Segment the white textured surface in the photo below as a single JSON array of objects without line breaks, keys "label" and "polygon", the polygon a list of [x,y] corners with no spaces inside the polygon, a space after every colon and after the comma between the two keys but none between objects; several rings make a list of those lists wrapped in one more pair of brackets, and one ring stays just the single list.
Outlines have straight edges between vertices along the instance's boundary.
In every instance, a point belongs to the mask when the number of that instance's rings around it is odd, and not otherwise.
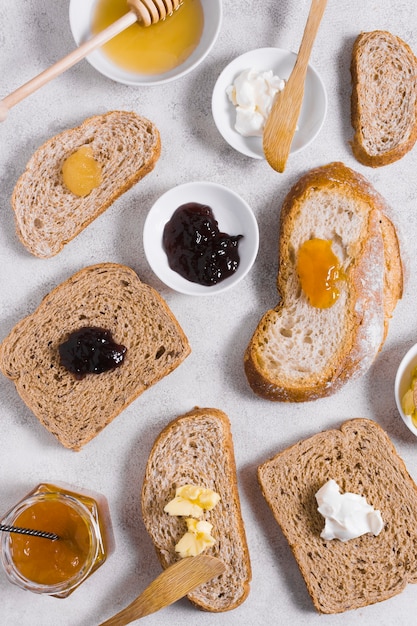
[{"label": "white textured surface", "polygon": [[[304,151],[291,157],[285,174],[276,174],[265,162],[250,159],[232,150],[219,135],[210,112],[211,91],[221,70],[235,57],[254,47],[274,46],[297,50],[308,11],[308,0],[290,2],[225,0],[223,26],[216,46],[200,68],[177,82],[162,86],[137,89],[119,85],[97,74],[85,61],[15,107],[0,128],[0,188],[1,210],[0,239],[0,339],[4,338],[16,321],[33,310],[44,294],[81,267],[104,260],[126,263],[164,295],[188,336],[194,352],[177,371],[143,395],[83,450],[76,454],[61,448],[23,405],[9,380],[0,378],[1,450],[0,513],[5,512],[16,500],[41,480],[61,480],[102,492],[108,497],[115,529],[117,549],[109,561],[67,600],[35,596],[9,584],[0,571],[0,624],[24,626],[94,626],[127,605],[161,570],[141,520],[139,499],[145,464],[152,442],[166,422],[196,405],[217,407],[227,412],[232,422],[242,504],[253,567],[251,595],[241,607],[228,614],[200,613],[185,600],[147,619],[149,626],[160,624],[216,626],[244,626],[278,624],[352,626],[361,618],[370,626],[406,625],[414,623],[416,588],[410,586],[400,595],[379,605],[329,618],[316,614],[289,549],[262,498],[256,480],[256,466],[282,448],[319,430],[339,425],[346,418],[362,416],[374,419],[384,427],[404,459],[412,477],[417,481],[417,440],[403,423],[397,411],[393,394],[395,373],[402,356],[417,339],[417,279],[415,245],[417,229],[416,193],[417,148],[395,164],[371,171],[354,161],[348,143],[352,136],[350,124],[350,52],[355,37],[363,30],[386,29],[403,38],[417,52],[416,9],[412,2],[329,2],[311,60],[324,79],[329,98],[328,118],[316,142]],[[304,405],[275,404],[256,398],[247,385],[242,366],[243,351],[263,311],[277,303],[275,288],[279,207],[289,187],[311,167],[339,159],[367,176],[392,207],[392,216],[403,235],[403,251],[408,271],[404,297],[396,309],[384,349],[369,372],[333,397]],[[10,201],[13,186],[35,148],[47,138],[93,114],[116,108],[133,109],[153,120],[162,131],[162,157],[151,174],[119,200],[55,258],[41,261],[30,256],[16,239]],[[147,210],[159,196],[174,184],[203,179],[229,186],[252,206],[260,225],[260,252],[251,273],[232,291],[201,299],[173,293],[156,279],[143,257],[142,229]],[[73,49],[68,22],[68,2],[44,0],[0,2],[0,51],[1,97]]]}]

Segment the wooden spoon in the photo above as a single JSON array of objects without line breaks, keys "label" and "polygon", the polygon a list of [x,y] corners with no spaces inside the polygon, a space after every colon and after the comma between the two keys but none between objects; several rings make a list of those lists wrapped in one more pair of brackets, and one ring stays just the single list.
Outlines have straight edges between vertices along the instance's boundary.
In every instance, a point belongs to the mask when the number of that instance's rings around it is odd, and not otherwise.
[{"label": "wooden spoon", "polygon": [[133,24],[137,21],[144,26],[148,26],[166,18],[179,8],[184,0],[127,0],[127,5],[131,10],[105,29],[81,45],[72,52],[35,77],[30,80],[0,101],[0,122],[5,120],[10,109],[15,105],[44,85],[61,74],[96,49]]},{"label": "wooden spoon", "polygon": [[173,564],[160,574],[131,604],[111,618],[104,622],[99,626],[124,626],[135,620],[148,615],[175,602],[186,595],[196,587],[221,574],[226,570],[223,562],[217,558],[201,554],[197,556],[184,558]]},{"label": "wooden spoon", "polygon": [[328,0],[312,0],[311,6],[299,51],[293,70],[283,90],[277,93],[270,113],[266,121],[263,136],[263,148],[266,159],[273,169],[281,173],[284,171],[298,120],[304,95],[304,84],[309,60],[314,41]]}]

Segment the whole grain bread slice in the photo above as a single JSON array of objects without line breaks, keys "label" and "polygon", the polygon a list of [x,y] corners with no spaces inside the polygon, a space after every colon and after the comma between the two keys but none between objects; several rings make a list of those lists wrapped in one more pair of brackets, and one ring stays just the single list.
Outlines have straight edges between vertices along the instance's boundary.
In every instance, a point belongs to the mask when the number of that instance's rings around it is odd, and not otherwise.
[{"label": "whole grain bread slice", "polygon": [[383,166],[398,160],[411,150],[417,139],[417,59],[409,45],[398,37],[386,31],[377,30],[360,34],[354,43],[351,62],[352,87],[351,102],[351,122],[355,132],[351,145],[356,159],[365,165],[373,167]]},{"label": "whole grain bread slice", "polygon": [[[279,237],[279,263],[277,286],[281,299],[276,308],[267,312],[260,321],[246,350],[244,359],[245,371],[250,385],[255,392],[265,399],[283,401],[300,401],[313,400],[334,393],[348,380],[362,374],[368,369],[382,346],[387,333],[389,319],[402,292],[403,273],[399,245],[395,227],[387,215],[388,207],[383,199],[364,177],[340,163],[332,163],[307,172],[290,191],[283,203]],[[298,251],[303,242],[312,238],[332,240],[332,248],[339,260],[344,278],[338,282],[340,297],[330,308],[323,309],[312,307],[301,288],[296,266]]]},{"label": "whole grain bread slice", "polygon": [[[292,550],[316,609],[323,613],[337,613],[366,606],[389,598],[401,592],[408,583],[417,583],[417,488],[388,436],[375,421],[359,418],[346,421],[340,428],[321,432],[286,449],[258,467],[258,477],[262,492]],[[342,493],[349,492],[364,496],[369,504],[381,512],[384,528],[377,537],[369,533],[345,542],[338,540],[325,540],[319,536],[324,527],[324,519],[318,511],[315,495],[319,488],[331,478],[338,483]]]},{"label": "whole grain bread slice", "polygon": [[250,588],[251,568],[240,504],[232,437],[229,419],[223,411],[211,408],[197,408],[169,423],[156,439],[148,459],[142,490],[142,513],[145,526],[151,538],[162,566],[166,568],[180,558],[175,551],[175,546],[186,530],[183,519],[164,512],[165,505],[174,497],[176,488],[188,483],[213,490],[220,495],[220,502],[210,511],[205,514],[205,519],[213,525],[212,534],[216,541],[215,545],[207,550],[207,554],[220,558],[226,564],[226,570],[222,575],[200,586],[188,595],[189,600],[198,607],[208,611],[219,612],[234,609],[246,599]]},{"label": "whole grain bread slice", "polygon": [[[188,340],[167,304],[155,290],[141,281],[131,268],[118,264],[104,263],[82,269],[50,292],[32,314],[17,323],[0,345],[0,370],[13,381],[20,396],[40,421],[65,447],[78,450],[94,437],[140,394],[179,366],[190,352]],[[65,341],[70,333],[84,327],[97,327],[109,330],[115,342],[128,348],[121,366],[99,374],[88,374],[79,381],[60,362],[59,345]]]},{"label": "whole grain bread slice", "polygon": [[[45,258],[54,256],[70,241],[102,213],[119,197],[153,169],[160,155],[160,137],[158,129],[151,121],[132,112],[122,111],[112,111],[105,114],[88,118],[80,126],[65,131],[48,140],[34,153],[16,184],[12,197],[17,233],[24,246],[35,256]],[[102,182],[85,197],[76,196],[63,183],[62,168],[65,159],[83,146],[91,146],[93,157],[102,167]]]}]

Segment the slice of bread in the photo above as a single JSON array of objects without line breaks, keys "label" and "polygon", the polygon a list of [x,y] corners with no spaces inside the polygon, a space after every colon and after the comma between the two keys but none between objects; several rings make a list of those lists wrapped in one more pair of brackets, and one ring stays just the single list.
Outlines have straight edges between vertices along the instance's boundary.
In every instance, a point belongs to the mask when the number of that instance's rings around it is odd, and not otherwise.
[{"label": "slice of bread", "polygon": [[[359,418],[346,421],[340,428],[319,433],[286,449],[258,467],[258,478],[263,494],[295,557],[316,609],[323,613],[337,613],[366,606],[389,598],[401,592],[408,583],[417,583],[417,488],[392,443],[381,427],[372,420]],[[341,493],[350,492],[364,496],[369,504],[381,512],[384,528],[377,537],[369,533],[344,542],[337,539],[325,540],[320,535],[324,527],[324,517],[318,512],[315,494],[329,479],[334,479],[339,485]]]},{"label": "slice of bread", "polygon": [[[26,169],[17,182],[12,197],[17,233],[24,246],[35,256],[45,258],[54,256],[70,241],[111,205],[121,195],[153,169],[160,154],[160,136],[157,128],[152,122],[132,112],[112,111],[105,114],[88,118],[78,127],[67,130],[49,140],[38,149],[28,162]],[[94,160],[102,166],[102,182],[85,197],[76,196],[63,183],[62,166],[67,157],[86,144],[92,148]]]},{"label": "slice of bread", "polygon": [[360,34],[354,43],[351,62],[352,87],[351,104],[351,122],[355,132],[354,137],[351,143],[354,155],[358,161],[367,166],[376,167],[387,165],[403,157],[414,145],[417,139],[417,58],[407,43],[388,32],[379,30]]},{"label": "slice of bread", "polygon": [[[276,308],[267,312],[260,321],[246,350],[244,361],[247,378],[253,390],[265,399],[283,401],[300,401],[313,400],[334,393],[345,381],[362,374],[368,369],[384,342],[390,317],[402,292],[402,268],[399,245],[395,229],[385,212],[388,208],[382,198],[362,176],[340,163],[332,163],[310,171],[291,189],[284,202],[281,214],[279,262],[277,285],[281,299]],[[297,253],[303,242],[313,238],[332,240],[332,249],[340,261],[344,278],[336,283],[341,294],[332,307],[323,309],[312,306],[301,288],[297,270]]]},{"label": "slice of bread", "polygon": [[143,482],[142,497],[142,513],[145,526],[155,546],[160,563],[164,569],[180,558],[175,551],[175,546],[186,530],[184,519],[164,512],[165,505],[174,497],[176,488],[188,483],[213,490],[220,495],[220,501],[212,510],[205,513],[204,518],[213,525],[212,534],[216,541],[215,545],[207,550],[207,554],[220,558],[226,564],[226,571],[220,576],[200,586],[188,595],[189,600],[198,607],[208,611],[219,612],[234,609],[246,599],[250,588],[251,568],[239,498],[233,444],[229,419],[221,410],[210,408],[196,408],[168,424],[157,438],[150,453]]},{"label": "slice of bread", "polygon": [[[175,369],[191,353],[188,341],[174,316],[161,296],[152,288],[141,281],[132,269],[118,264],[104,263],[82,269],[48,294],[33,313],[18,323],[0,345],[0,371],[13,380],[22,399],[40,421],[65,447],[78,450],[95,436],[141,393]],[[125,346],[127,350],[123,363],[115,369],[98,374],[88,374],[79,381],[60,363],[59,345],[65,341],[70,333],[84,327],[99,327],[110,331],[114,341]]]}]

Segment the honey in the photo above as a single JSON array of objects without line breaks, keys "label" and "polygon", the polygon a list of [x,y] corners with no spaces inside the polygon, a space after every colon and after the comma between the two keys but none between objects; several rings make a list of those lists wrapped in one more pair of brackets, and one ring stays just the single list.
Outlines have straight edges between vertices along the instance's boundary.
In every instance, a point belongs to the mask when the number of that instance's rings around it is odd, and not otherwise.
[{"label": "honey", "polygon": [[44,593],[64,599],[73,591],[104,562],[113,549],[113,538],[107,502],[103,496],[96,494],[79,493],[58,485],[41,484],[12,509],[2,521],[6,524],[55,533],[59,539],[52,540],[39,537],[14,533],[4,533],[1,539],[3,565],[10,581],[25,589],[38,593]]},{"label": "honey", "polygon": [[317,238],[313,238],[304,242],[299,248],[297,262],[297,271],[303,291],[312,306],[319,308],[329,308],[335,303],[340,294],[339,290],[336,283],[343,278],[342,272],[339,261],[337,257],[332,250],[332,241]]},{"label": "honey", "polygon": [[84,145],[70,155],[64,162],[62,166],[62,173],[64,185],[75,195],[82,197],[87,196],[92,190],[100,185],[102,181],[102,171],[100,163],[94,158],[92,146]]},{"label": "honey", "polygon": [[[204,17],[200,0],[184,0],[183,4],[170,16],[148,27],[143,26],[139,23],[134,24],[102,46],[103,53],[114,63],[121,68],[130,72],[145,74],[160,74],[170,71],[184,62],[192,53],[198,45],[203,31]],[[92,25],[93,34],[98,33],[128,12],[127,0],[98,0],[93,14]]]}]

